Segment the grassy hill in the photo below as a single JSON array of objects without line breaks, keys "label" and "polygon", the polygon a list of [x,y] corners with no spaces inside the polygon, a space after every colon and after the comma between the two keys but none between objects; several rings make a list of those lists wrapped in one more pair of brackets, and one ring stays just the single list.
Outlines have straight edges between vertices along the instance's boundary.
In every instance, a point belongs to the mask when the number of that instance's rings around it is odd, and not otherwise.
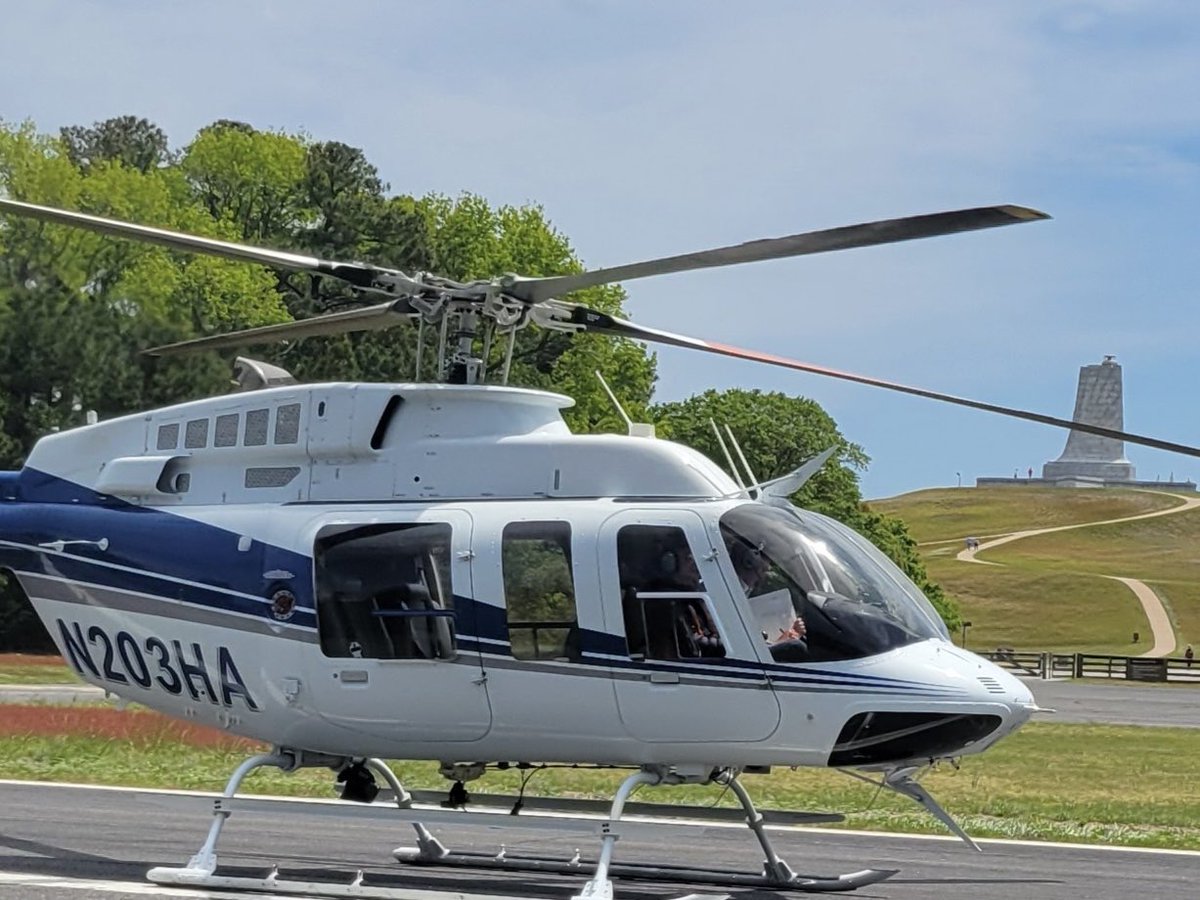
[{"label": "grassy hill", "polygon": [[[1113,524],[1090,524],[1172,508],[1183,502],[1176,496],[1148,491],[1005,487],[926,490],[872,503],[872,507],[903,518],[920,544],[931,577],[960,602],[966,619],[973,623],[968,635],[968,645],[979,650],[997,646],[1122,654],[1148,650],[1150,629],[1138,601],[1126,587],[1104,576],[1124,576],[1143,580],[1162,598],[1175,627],[1180,653],[1185,643],[1200,645],[1200,509],[1160,517]],[[1028,529],[1087,524],[1078,528],[1025,538],[979,554],[979,559],[1000,564],[993,567],[956,561],[966,535],[985,539]],[[1131,643],[1133,631],[1141,632],[1141,645]]]}]

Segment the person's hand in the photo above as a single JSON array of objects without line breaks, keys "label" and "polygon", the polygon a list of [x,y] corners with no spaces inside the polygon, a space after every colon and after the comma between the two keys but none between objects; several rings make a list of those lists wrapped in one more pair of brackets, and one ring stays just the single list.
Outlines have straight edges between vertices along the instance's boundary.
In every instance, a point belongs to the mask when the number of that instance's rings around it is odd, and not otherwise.
[{"label": "person's hand", "polygon": [[802,617],[797,616],[787,629],[781,629],[777,642],[779,642],[803,639],[806,635],[807,629]]}]

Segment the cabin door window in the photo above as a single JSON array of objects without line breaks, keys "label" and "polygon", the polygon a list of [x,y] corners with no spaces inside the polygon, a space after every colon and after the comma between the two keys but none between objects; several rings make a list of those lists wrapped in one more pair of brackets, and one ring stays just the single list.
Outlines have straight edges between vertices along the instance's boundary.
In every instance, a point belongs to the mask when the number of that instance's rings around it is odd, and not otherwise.
[{"label": "cabin door window", "polygon": [[379,659],[453,659],[456,655],[455,626],[450,564],[452,532],[448,523],[377,524],[326,526],[317,536],[314,559],[317,594],[318,626],[322,651],[328,657]]},{"label": "cabin door window", "polygon": [[622,659],[614,646],[613,685],[621,722],[631,737],[648,742],[678,743],[691,742],[743,743],[767,739],[780,724],[780,707],[717,563],[718,553],[701,517],[688,510],[630,510],[615,513],[601,526],[598,545],[601,595],[609,611],[607,620],[624,624],[626,652]]},{"label": "cabin door window", "polygon": [[[385,757],[391,747],[398,754],[412,742],[477,741],[490,731],[492,718],[487,676],[480,654],[466,647],[476,639],[474,584],[473,519],[463,510],[441,509],[432,521],[415,512],[411,521],[381,522],[379,514],[360,514],[367,521],[349,522],[343,517],[318,529],[313,538],[313,560],[320,653],[314,650],[298,704],[309,703],[319,718],[344,729],[329,751],[352,752],[369,746]],[[377,740],[363,744],[364,735]]]},{"label": "cabin door window", "polygon": [[620,528],[617,537],[618,568],[621,574],[622,614],[631,658],[671,660],[726,656],[725,646],[695,553],[683,529],[675,526],[632,524]]},{"label": "cabin door window", "polygon": [[569,523],[560,521],[525,521],[507,523],[502,532],[502,569],[510,647],[513,658],[529,660],[578,660],[580,648],[571,552],[571,532]]}]

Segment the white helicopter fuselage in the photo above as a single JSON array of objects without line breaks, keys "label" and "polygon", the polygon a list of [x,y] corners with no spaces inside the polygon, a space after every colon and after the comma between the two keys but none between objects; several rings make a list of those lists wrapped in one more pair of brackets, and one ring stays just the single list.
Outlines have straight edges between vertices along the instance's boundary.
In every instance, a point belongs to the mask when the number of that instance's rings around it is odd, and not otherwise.
[{"label": "white helicopter fuselage", "polygon": [[[881,766],[981,751],[1023,723],[1034,708],[1029,689],[990,662],[953,646],[914,587],[860,538],[816,514],[753,502],[712,460],[668,440],[570,434],[559,412],[572,401],[546,392],[480,386],[316,384],[238,393],[89,425],[41,439],[21,471],[0,476],[0,564],[14,572],[68,663],[87,681],[164,713],[279,745],[353,757],[620,764]],[[748,588],[733,556],[738,541],[763,554],[764,587]],[[790,618],[804,613],[808,634],[784,636]]]}]

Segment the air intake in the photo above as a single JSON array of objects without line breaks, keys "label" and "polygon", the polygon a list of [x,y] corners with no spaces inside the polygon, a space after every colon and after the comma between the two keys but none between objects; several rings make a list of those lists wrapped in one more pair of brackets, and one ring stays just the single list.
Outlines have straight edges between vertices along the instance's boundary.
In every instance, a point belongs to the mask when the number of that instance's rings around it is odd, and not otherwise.
[{"label": "air intake", "polygon": [[1005,688],[994,678],[986,676],[979,676],[977,680],[992,694],[1002,694],[1006,693]]}]

